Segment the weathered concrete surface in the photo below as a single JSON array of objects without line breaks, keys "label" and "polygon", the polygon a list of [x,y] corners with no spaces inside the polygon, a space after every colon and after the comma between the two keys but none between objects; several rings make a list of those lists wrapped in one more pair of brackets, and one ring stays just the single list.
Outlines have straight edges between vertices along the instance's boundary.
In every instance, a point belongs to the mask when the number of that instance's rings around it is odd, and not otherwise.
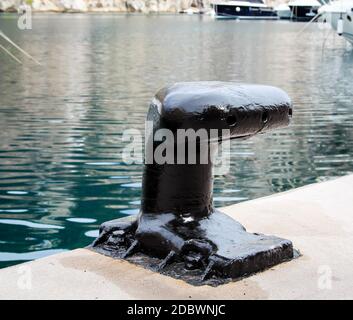
[{"label": "weathered concrete surface", "polygon": [[[301,251],[302,257],[277,266],[248,278],[214,288],[208,286],[194,287],[185,283],[141,268],[124,261],[115,260],[84,249],[76,250],[5,269],[0,270],[0,298],[5,299],[164,299],[284,299],[353,299],[353,175],[326,182],[308,186],[284,193],[239,204],[225,208],[224,211],[245,225],[249,231],[272,234],[292,240],[295,247]],[[21,277],[28,270],[32,273],[31,289],[26,288]],[[18,269],[27,265],[29,269]]]}]

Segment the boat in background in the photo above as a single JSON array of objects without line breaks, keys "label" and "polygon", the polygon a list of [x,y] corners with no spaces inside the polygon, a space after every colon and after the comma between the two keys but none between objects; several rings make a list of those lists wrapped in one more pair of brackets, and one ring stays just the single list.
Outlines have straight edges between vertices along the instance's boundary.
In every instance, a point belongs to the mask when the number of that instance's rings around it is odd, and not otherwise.
[{"label": "boat in background", "polygon": [[271,20],[278,19],[277,15],[273,8],[269,7],[261,0],[249,0],[245,1],[237,0],[232,0],[232,1],[213,3],[211,5],[215,12],[215,18],[220,19],[246,19]]},{"label": "boat in background", "polygon": [[315,0],[293,0],[288,3],[288,5],[291,11],[291,19],[294,19],[300,21],[309,21],[315,17],[318,13],[318,10],[322,5],[319,1]]},{"label": "boat in background", "polygon": [[277,14],[280,19],[291,19],[292,15],[292,13],[290,7],[286,4],[280,4],[274,8],[274,10]]},{"label": "boat in background", "polygon": [[343,36],[347,41],[353,44],[353,0],[337,0],[323,6],[319,10],[319,12],[337,33],[339,36]]}]

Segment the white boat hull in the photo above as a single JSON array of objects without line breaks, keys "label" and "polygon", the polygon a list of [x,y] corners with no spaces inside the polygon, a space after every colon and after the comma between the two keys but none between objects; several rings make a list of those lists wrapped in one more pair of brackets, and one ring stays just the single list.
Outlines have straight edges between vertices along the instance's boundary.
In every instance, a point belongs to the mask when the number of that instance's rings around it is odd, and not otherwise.
[{"label": "white boat hull", "polygon": [[285,4],[281,4],[277,6],[274,9],[280,19],[290,19],[292,18],[292,14],[291,10],[289,6]]},{"label": "white boat hull", "polygon": [[261,1],[250,0],[248,1],[232,1],[215,3],[211,3],[212,6],[215,12],[215,19],[228,19],[251,20],[271,20],[278,19],[278,17],[272,8],[268,7]]},{"label": "white boat hull", "polygon": [[[353,44],[353,12],[349,13],[345,13],[331,12],[332,13],[327,13],[328,22],[330,23],[333,29],[337,32],[338,24],[338,22],[342,15],[343,23],[343,29],[342,36],[348,41],[352,44]],[[350,21],[349,19],[350,16]]]},{"label": "white boat hull", "polygon": [[290,10],[278,10],[280,11],[276,11],[279,18],[282,19],[290,19],[292,16],[292,14]]},{"label": "white boat hull", "polygon": [[263,16],[259,17],[249,16],[228,16],[230,17],[215,15],[215,18],[220,20],[224,19],[224,20],[228,19],[243,20],[278,20],[278,17],[276,16],[267,16],[269,17]]}]

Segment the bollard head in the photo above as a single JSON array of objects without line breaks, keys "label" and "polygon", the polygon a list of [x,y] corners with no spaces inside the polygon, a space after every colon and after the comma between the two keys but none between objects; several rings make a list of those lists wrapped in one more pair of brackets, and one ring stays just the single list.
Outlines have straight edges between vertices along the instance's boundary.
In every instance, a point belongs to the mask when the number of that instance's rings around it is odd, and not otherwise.
[{"label": "bollard head", "polygon": [[230,134],[229,138],[239,138],[248,137],[273,129],[287,126],[292,116],[292,104],[290,99],[284,91],[275,87],[260,85],[240,84],[228,82],[182,82],[164,88],[159,90],[152,102],[151,109],[154,113],[158,113],[160,117],[160,127],[164,127],[172,130],[175,129],[230,129]]}]

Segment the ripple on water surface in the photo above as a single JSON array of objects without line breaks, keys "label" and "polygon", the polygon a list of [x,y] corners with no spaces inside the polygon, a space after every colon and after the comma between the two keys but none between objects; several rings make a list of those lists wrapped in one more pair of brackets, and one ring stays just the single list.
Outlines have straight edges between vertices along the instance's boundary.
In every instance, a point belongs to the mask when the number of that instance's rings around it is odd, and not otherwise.
[{"label": "ripple on water surface", "polygon": [[184,80],[219,80],[269,84],[281,87],[289,93],[295,106],[293,124],[288,128],[240,142],[232,143],[230,171],[215,177],[215,205],[219,207],[293,188],[353,172],[353,133],[352,88],[353,56],[341,38],[328,39],[323,50],[324,34],[314,26],[309,27],[297,42],[296,34],[302,29],[302,24],[282,22],[215,21],[208,17],[182,16],[57,15],[40,14],[33,17],[35,28],[25,36],[17,29],[17,16],[0,17],[0,29],[39,60],[43,66],[39,67],[26,60],[21,67],[0,52],[0,267],[88,245],[98,234],[99,225],[106,220],[138,213],[140,201],[142,165],[125,165],[121,156],[123,146],[122,133],[124,129],[139,129],[143,135],[146,110],[152,94],[165,84]]}]

